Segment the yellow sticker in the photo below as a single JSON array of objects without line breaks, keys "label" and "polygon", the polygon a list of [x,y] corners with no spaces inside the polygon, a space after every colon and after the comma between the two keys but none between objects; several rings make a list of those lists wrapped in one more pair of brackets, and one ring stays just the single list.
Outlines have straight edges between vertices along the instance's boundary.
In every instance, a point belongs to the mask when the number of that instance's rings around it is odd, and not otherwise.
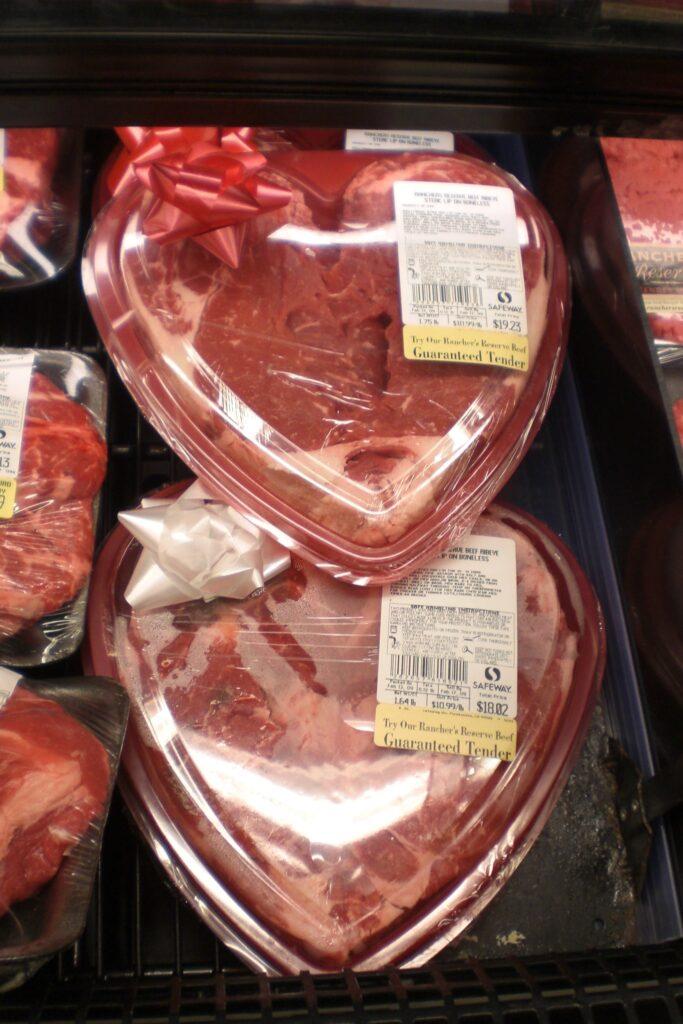
[{"label": "yellow sticker", "polygon": [[0,478],[0,519],[10,519],[13,515],[17,484],[16,479]]},{"label": "yellow sticker", "polygon": [[683,292],[676,294],[652,293],[644,294],[643,299],[646,311],[650,313],[671,315],[669,314],[678,314],[683,315]]},{"label": "yellow sticker", "polygon": [[495,758],[506,761],[512,761],[516,752],[517,730],[516,721],[487,716],[445,712],[383,703],[378,703],[376,712],[374,740],[376,745],[387,748],[466,756]]},{"label": "yellow sticker", "polygon": [[527,336],[477,328],[404,325],[403,330],[404,355],[407,359],[414,360],[477,364],[487,367],[496,366],[519,371],[527,371],[529,367],[529,349]]}]

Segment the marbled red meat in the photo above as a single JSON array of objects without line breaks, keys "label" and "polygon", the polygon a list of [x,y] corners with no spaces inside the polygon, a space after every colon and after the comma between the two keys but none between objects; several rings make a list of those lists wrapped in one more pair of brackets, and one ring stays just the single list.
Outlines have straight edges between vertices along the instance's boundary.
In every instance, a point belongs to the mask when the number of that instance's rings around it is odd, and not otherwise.
[{"label": "marbled red meat", "polygon": [[71,399],[40,372],[34,371],[25,415],[20,468],[16,501],[20,509],[39,499],[48,498],[63,501],[93,496],[100,490],[106,467],[106,446],[89,413],[83,406]]},{"label": "marbled red meat", "polygon": [[87,410],[69,397],[42,374],[33,370],[25,418],[14,516],[0,520],[0,640],[11,636],[26,626],[57,610],[76,596],[87,581],[92,559],[93,543],[93,499],[101,487],[106,467],[106,445]]},{"label": "marbled red meat", "polygon": [[0,638],[10,636],[25,626],[60,608],[77,594],[86,582],[91,567],[93,548],[93,522],[92,497],[80,500],[39,502],[9,519],[0,521]]},{"label": "marbled red meat", "polygon": [[88,730],[52,701],[41,698],[19,685],[0,713],[0,914],[4,914],[12,904],[32,896],[56,874],[65,855],[75,846],[90,824],[103,810],[109,783],[109,765],[105,749]]},{"label": "marbled red meat", "polygon": [[679,239],[683,230],[683,140],[604,138],[602,144],[619,208],[630,242],[661,244]]},{"label": "marbled red meat", "polygon": [[337,583],[309,565],[296,565],[246,601],[195,602],[156,612],[121,615],[113,637],[120,677],[132,695],[136,736],[145,744],[147,768],[176,827],[182,830],[206,865],[266,923],[325,969],[353,963],[404,914],[421,906],[447,883],[454,885],[484,859],[491,874],[506,860],[506,818],[515,802],[521,804],[552,744],[572,682],[578,647],[578,627],[566,618],[552,566],[503,509],[483,514],[475,532],[515,539],[517,554],[519,716],[520,749],[515,763],[381,749],[374,744],[372,730],[376,701],[379,592]]}]

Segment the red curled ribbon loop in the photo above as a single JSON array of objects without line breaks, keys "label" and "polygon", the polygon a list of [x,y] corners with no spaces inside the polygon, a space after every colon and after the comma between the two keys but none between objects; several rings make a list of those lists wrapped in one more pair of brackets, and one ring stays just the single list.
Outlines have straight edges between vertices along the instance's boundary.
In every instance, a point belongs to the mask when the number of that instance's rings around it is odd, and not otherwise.
[{"label": "red curled ribbon loop", "polygon": [[191,237],[231,267],[238,267],[247,221],[259,214],[285,206],[291,198],[290,191],[259,176],[268,162],[251,142],[252,128],[192,127],[123,127],[115,129],[126,149],[112,167],[109,177],[114,194],[135,178],[156,197],[143,221],[143,232],[160,244]]}]

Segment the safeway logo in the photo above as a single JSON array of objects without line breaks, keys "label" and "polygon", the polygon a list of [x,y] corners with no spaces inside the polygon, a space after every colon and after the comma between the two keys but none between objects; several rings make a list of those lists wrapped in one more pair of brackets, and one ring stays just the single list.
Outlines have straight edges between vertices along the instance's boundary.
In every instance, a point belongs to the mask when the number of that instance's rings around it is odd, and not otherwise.
[{"label": "safeway logo", "polygon": [[498,301],[502,304],[506,305],[512,303],[512,295],[507,291],[499,291],[497,294]]}]

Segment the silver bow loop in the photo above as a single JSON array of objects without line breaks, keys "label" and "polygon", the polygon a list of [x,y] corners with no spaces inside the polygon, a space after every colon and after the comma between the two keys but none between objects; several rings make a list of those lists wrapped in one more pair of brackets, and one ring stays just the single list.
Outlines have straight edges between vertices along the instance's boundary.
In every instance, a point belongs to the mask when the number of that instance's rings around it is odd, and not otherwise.
[{"label": "silver bow loop", "polygon": [[290,565],[290,553],[233,508],[209,495],[197,481],[176,499],[145,499],[139,509],[119,514],[119,519],[143,547],[125,593],[127,602],[138,611],[147,611],[191,600],[210,601],[218,597],[243,599]]}]

